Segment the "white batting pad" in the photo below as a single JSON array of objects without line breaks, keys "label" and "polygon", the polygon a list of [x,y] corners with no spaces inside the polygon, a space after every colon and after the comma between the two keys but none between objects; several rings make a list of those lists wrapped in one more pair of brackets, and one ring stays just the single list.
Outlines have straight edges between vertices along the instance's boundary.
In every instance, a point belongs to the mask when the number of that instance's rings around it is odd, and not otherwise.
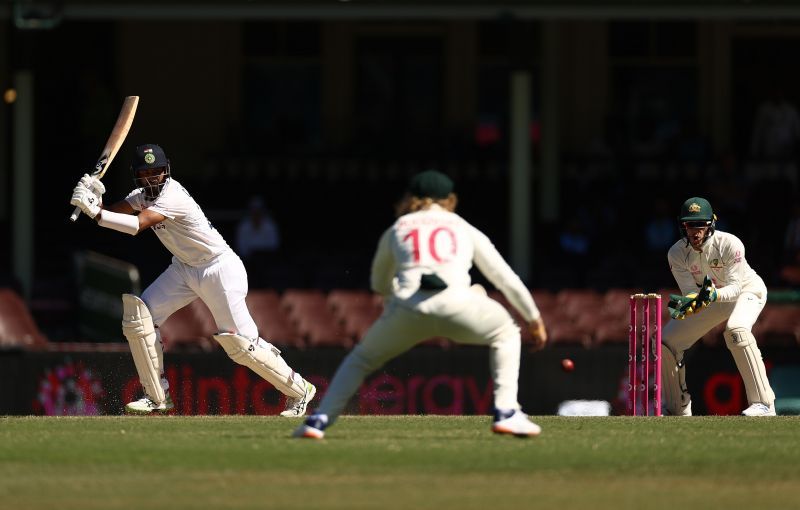
[{"label": "white batting pad", "polygon": [[134,362],[142,385],[150,399],[159,404],[166,400],[166,395],[161,383],[161,375],[163,371],[163,346],[157,337],[151,315],[145,303],[137,296],[130,294],[123,294],[123,316],[122,325],[123,333],[129,343]]},{"label": "white batting pad", "polygon": [[685,379],[685,366],[677,361],[671,350],[665,345],[663,345],[662,352],[662,372],[663,406],[669,414],[683,416],[691,415],[691,397],[688,391]]},{"label": "white batting pad", "polygon": [[229,333],[221,333],[213,336],[220,344],[231,359],[237,363],[246,366],[274,386],[285,395],[291,398],[302,398],[305,394],[304,380],[290,368],[280,355],[280,350],[262,339],[258,338],[255,341],[241,335]]},{"label": "white batting pad", "polygon": [[775,397],[768,380],[761,353],[751,332],[743,328],[735,328],[724,332],[726,343],[733,357],[744,383],[749,404],[761,402],[769,407],[774,401]]}]

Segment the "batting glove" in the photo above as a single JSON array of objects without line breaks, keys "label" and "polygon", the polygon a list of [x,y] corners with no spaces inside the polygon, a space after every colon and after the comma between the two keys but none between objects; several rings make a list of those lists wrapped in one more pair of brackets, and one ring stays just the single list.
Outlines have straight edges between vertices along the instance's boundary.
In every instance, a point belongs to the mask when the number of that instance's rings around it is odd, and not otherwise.
[{"label": "batting glove", "polygon": [[74,188],[72,197],[70,201],[71,205],[76,206],[81,209],[82,212],[91,218],[95,218],[101,209],[100,205],[101,203],[100,198],[95,195],[93,191],[81,185],[79,185]]},{"label": "batting glove", "polygon": [[98,179],[89,175],[90,174],[85,174],[80,180],[78,185],[86,188],[92,191],[97,197],[101,197],[106,191],[104,184]]}]

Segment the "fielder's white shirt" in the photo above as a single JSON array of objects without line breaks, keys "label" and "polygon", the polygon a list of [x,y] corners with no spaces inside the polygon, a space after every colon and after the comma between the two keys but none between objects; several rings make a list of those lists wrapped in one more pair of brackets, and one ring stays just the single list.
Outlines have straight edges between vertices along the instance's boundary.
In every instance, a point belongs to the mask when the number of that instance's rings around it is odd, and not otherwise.
[{"label": "fielder's white shirt", "polygon": [[372,264],[371,283],[373,291],[386,296],[391,295],[414,308],[430,297],[427,292],[419,293],[420,278],[423,274],[434,273],[448,284],[447,293],[453,290],[468,290],[471,284],[469,272],[473,263],[486,277],[509,301],[527,321],[538,319],[541,315],[528,290],[519,277],[504,260],[487,236],[459,216],[434,204],[431,208],[402,216],[382,235]]},{"label": "fielder's white shirt", "polygon": [[161,194],[154,200],[147,199],[142,189],[133,190],[126,199],[136,212],[148,209],[165,216],[165,220],[151,227],[162,243],[179,261],[191,266],[202,266],[231,249],[219,232],[209,222],[199,205],[179,182],[170,178],[162,190]]},{"label": "fielder's white shirt", "polygon": [[702,284],[705,275],[709,274],[717,290],[717,300],[723,302],[735,302],[742,292],[751,292],[762,298],[766,298],[767,290],[762,278],[749,265],[745,258],[745,248],[740,239],[733,234],[717,231],[703,243],[701,252],[697,251],[683,239],[675,243],[668,252],[670,268],[683,295],[698,291]]}]

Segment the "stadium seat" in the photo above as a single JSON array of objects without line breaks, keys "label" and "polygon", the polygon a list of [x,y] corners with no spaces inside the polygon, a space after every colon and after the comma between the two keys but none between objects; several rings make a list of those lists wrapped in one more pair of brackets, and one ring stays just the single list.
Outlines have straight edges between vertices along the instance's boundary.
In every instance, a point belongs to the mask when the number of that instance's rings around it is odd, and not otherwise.
[{"label": "stadium seat", "polygon": [[565,311],[567,315],[576,319],[586,311],[592,311],[599,312],[603,306],[603,296],[598,292],[592,289],[562,289],[556,295],[556,304]]},{"label": "stadium seat", "polygon": [[348,349],[352,348],[354,341],[351,337],[346,334],[342,326],[327,308],[310,311],[299,311],[294,317],[296,329],[306,342],[308,346],[313,348],[326,347],[339,347]]},{"label": "stadium seat", "polygon": [[550,308],[556,304],[556,297],[554,293],[547,289],[531,289],[531,294],[538,308]]},{"label": "stadium seat", "polygon": [[304,312],[310,310],[316,310],[328,307],[325,294],[321,290],[315,289],[301,289],[291,288],[285,290],[281,295],[280,301],[281,305],[291,317],[295,314]]},{"label": "stadium seat", "polygon": [[574,323],[565,321],[560,321],[553,324],[548,324],[548,343],[552,345],[567,344],[578,345],[589,349],[592,345],[592,337],[591,332],[581,327]]},{"label": "stadium seat", "polygon": [[250,290],[246,299],[248,308],[258,328],[259,336],[275,345],[299,348],[305,348],[305,342],[295,328],[281,304],[281,298],[277,291],[270,289]]},{"label": "stadium seat", "polygon": [[757,341],[760,346],[797,346],[800,341],[800,306],[794,305],[772,305],[768,304],[762,312],[762,315],[753,328],[753,333]]},{"label": "stadium seat", "polygon": [[0,288],[0,348],[17,347],[27,349],[34,349],[46,347],[49,341],[44,334],[40,331],[23,299],[14,291],[8,288]]},{"label": "stadium seat", "polygon": [[580,329],[590,333],[593,340],[592,344],[597,345],[608,343],[622,343],[627,342],[629,331],[629,318],[624,316],[620,316],[615,312],[610,312],[607,310],[603,310],[596,313],[586,313],[577,319],[576,324]]},{"label": "stadium seat", "polygon": [[607,290],[603,296],[603,307],[604,311],[611,312],[621,317],[625,316],[629,316],[630,306],[630,296],[640,291],[636,289],[628,288],[613,288]]},{"label": "stadium seat", "polygon": [[335,316],[327,300],[325,293],[317,289],[288,289],[281,295],[281,304],[299,334],[309,347],[319,347],[326,346],[350,348],[353,344],[354,339],[346,334],[341,323]]},{"label": "stadium seat", "polygon": [[196,299],[175,312],[159,327],[165,350],[173,351],[182,350],[193,350],[212,351],[218,348],[218,344],[213,339],[213,335],[217,333],[217,328],[211,313],[201,299]]},{"label": "stadium seat", "polygon": [[380,315],[382,311],[382,301],[376,300],[374,294],[365,290],[357,290],[335,289],[328,293],[327,301],[334,314],[341,322],[345,322],[353,315],[357,315],[363,318],[365,317],[372,321],[376,320]]}]

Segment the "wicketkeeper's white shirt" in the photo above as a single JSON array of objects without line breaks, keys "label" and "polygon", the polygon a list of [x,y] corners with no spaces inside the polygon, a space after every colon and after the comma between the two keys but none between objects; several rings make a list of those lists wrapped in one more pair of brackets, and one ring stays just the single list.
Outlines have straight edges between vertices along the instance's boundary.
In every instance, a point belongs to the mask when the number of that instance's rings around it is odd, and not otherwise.
[{"label": "wicketkeeper's white shirt", "polygon": [[371,287],[378,293],[386,296],[391,295],[408,306],[416,308],[424,307],[426,301],[433,299],[429,292],[419,292],[421,275],[428,273],[434,273],[447,283],[448,287],[437,299],[448,299],[449,295],[458,295],[461,289],[468,289],[472,283],[469,273],[473,263],[519,312],[525,320],[529,321],[540,318],[540,313],[533,300],[529,290],[496,249],[488,237],[459,216],[434,204],[430,209],[419,211],[402,216],[382,235],[372,264]]},{"label": "wicketkeeper's white shirt", "polygon": [[733,234],[717,231],[703,243],[701,252],[697,251],[683,239],[675,243],[668,252],[669,265],[683,296],[699,290],[706,274],[710,276],[717,290],[717,300],[721,302],[736,301],[742,292],[750,292],[761,298],[766,298],[767,290],[762,278],[749,265],[745,258],[745,249],[741,240]]},{"label": "wicketkeeper's white shirt", "polygon": [[141,189],[134,190],[125,198],[135,211],[149,209],[165,216],[165,220],[151,227],[162,243],[179,261],[191,266],[202,266],[231,249],[219,232],[211,225],[199,205],[179,182],[170,178],[157,198],[152,201],[147,199]]}]

